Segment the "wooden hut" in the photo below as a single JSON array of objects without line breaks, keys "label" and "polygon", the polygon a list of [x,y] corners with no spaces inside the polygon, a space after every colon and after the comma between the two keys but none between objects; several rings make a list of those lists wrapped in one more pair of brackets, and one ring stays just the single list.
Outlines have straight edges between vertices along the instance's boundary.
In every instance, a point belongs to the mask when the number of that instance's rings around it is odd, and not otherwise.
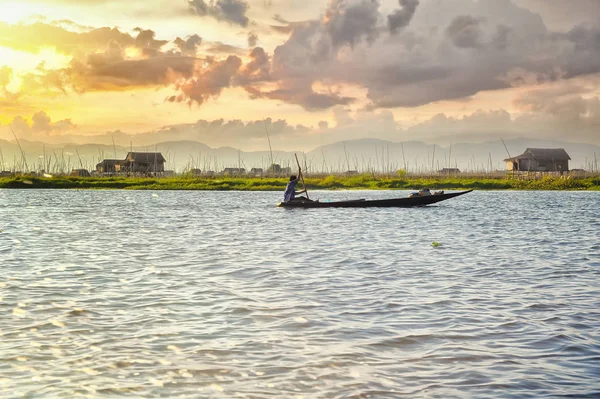
[{"label": "wooden hut", "polygon": [[507,170],[512,171],[531,171],[548,172],[552,171],[565,172],[569,172],[569,162],[571,158],[563,148],[551,149],[527,148],[525,152],[518,156],[506,159],[504,161],[507,165]]},{"label": "wooden hut", "polygon": [[85,177],[90,177],[91,175],[88,170],[84,169],[72,169],[70,176]]},{"label": "wooden hut", "polygon": [[160,173],[164,172],[164,164],[166,160],[161,153],[151,152],[129,152],[123,163],[124,171],[130,173]]},{"label": "wooden hut", "polygon": [[96,172],[103,175],[107,175],[123,173],[145,174],[158,173],[165,173],[164,164],[166,161],[161,153],[147,152],[129,152],[124,160],[110,159],[106,159],[96,165]]},{"label": "wooden hut", "polygon": [[121,172],[123,164],[123,160],[110,159],[106,159],[96,165],[96,171],[100,174],[113,174]]},{"label": "wooden hut", "polygon": [[456,175],[461,173],[461,171],[457,168],[444,168],[440,170],[437,172],[443,175]]},{"label": "wooden hut", "polygon": [[262,176],[264,171],[263,172],[263,168],[251,168],[250,173],[250,175],[257,177]]},{"label": "wooden hut", "polygon": [[245,174],[246,172],[244,168],[239,168],[227,167],[229,168],[225,168],[222,173],[225,175],[232,176],[237,176]]}]

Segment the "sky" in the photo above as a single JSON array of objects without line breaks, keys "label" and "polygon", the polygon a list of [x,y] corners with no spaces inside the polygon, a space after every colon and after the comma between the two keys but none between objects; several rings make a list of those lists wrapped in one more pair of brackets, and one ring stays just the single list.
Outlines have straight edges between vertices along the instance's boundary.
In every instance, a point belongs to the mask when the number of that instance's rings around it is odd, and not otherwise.
[{"label": "sky", "polygon": [[265,150],[267,131],[274,146],[282,150],[309,150],[317,146],[342,140],[377,138],[399,142],[416,140],[443,145],[523,137],[600,144],[600,0],[265,0],[19,0],[0,0],[0,140],[22,139],[52,143],[68,142],[93,143],[111,139],[120,144],[141,141],[143,134],[199,141],[211,146],[230,146],[246,150]]}]

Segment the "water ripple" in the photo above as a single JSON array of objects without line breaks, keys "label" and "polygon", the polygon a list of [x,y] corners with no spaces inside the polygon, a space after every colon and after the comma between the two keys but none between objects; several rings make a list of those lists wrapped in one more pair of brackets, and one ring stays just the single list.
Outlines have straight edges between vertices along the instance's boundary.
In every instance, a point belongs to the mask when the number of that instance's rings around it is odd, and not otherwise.
[{"label": "water ripple", "polygon": [[[433,207],[410,209],[363,209],[287,210],[274,207],[282,193],[196,192],[164,192],[116,191],[0,190],[0,349],[0,397],[88,397],[401,398],[589,398],[600,396],[600,192],[477,192]],[[408,192],[351,192],[315,192],[312,196],[328,199],[403,196]]]}]

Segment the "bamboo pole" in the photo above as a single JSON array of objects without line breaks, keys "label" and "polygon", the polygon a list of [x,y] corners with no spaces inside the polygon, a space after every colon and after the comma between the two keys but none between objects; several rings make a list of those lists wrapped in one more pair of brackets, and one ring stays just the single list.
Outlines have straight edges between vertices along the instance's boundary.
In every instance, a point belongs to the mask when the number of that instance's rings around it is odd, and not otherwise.
[{"label": "bamboo pole", "polygon": [[307,200],[310,200],[307,190],[306,185],[304,180],[304,176],[301,172],[301,167],[297,156],[296,153],[294,154],[297,162],[297,164],[300,170],[300,175]]}]

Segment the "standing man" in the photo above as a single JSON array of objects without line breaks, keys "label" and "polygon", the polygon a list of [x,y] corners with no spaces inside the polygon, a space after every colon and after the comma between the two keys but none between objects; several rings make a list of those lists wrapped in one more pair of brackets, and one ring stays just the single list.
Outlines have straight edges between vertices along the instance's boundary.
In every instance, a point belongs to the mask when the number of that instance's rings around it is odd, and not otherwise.
[{"label": "standing man", "polygon": [[[298,176],[294,175],[290,176],[290,180],[287,185],[284,194],[284,202],[289,202],[295,200],[296,198],[295,196],[298,194],[306,193],[306,189],[301,191],[295,192],[295,188],[301,176],[301,170],[299,167]],[[296,199],[307,199],[304,197],[299,197]]]}]

